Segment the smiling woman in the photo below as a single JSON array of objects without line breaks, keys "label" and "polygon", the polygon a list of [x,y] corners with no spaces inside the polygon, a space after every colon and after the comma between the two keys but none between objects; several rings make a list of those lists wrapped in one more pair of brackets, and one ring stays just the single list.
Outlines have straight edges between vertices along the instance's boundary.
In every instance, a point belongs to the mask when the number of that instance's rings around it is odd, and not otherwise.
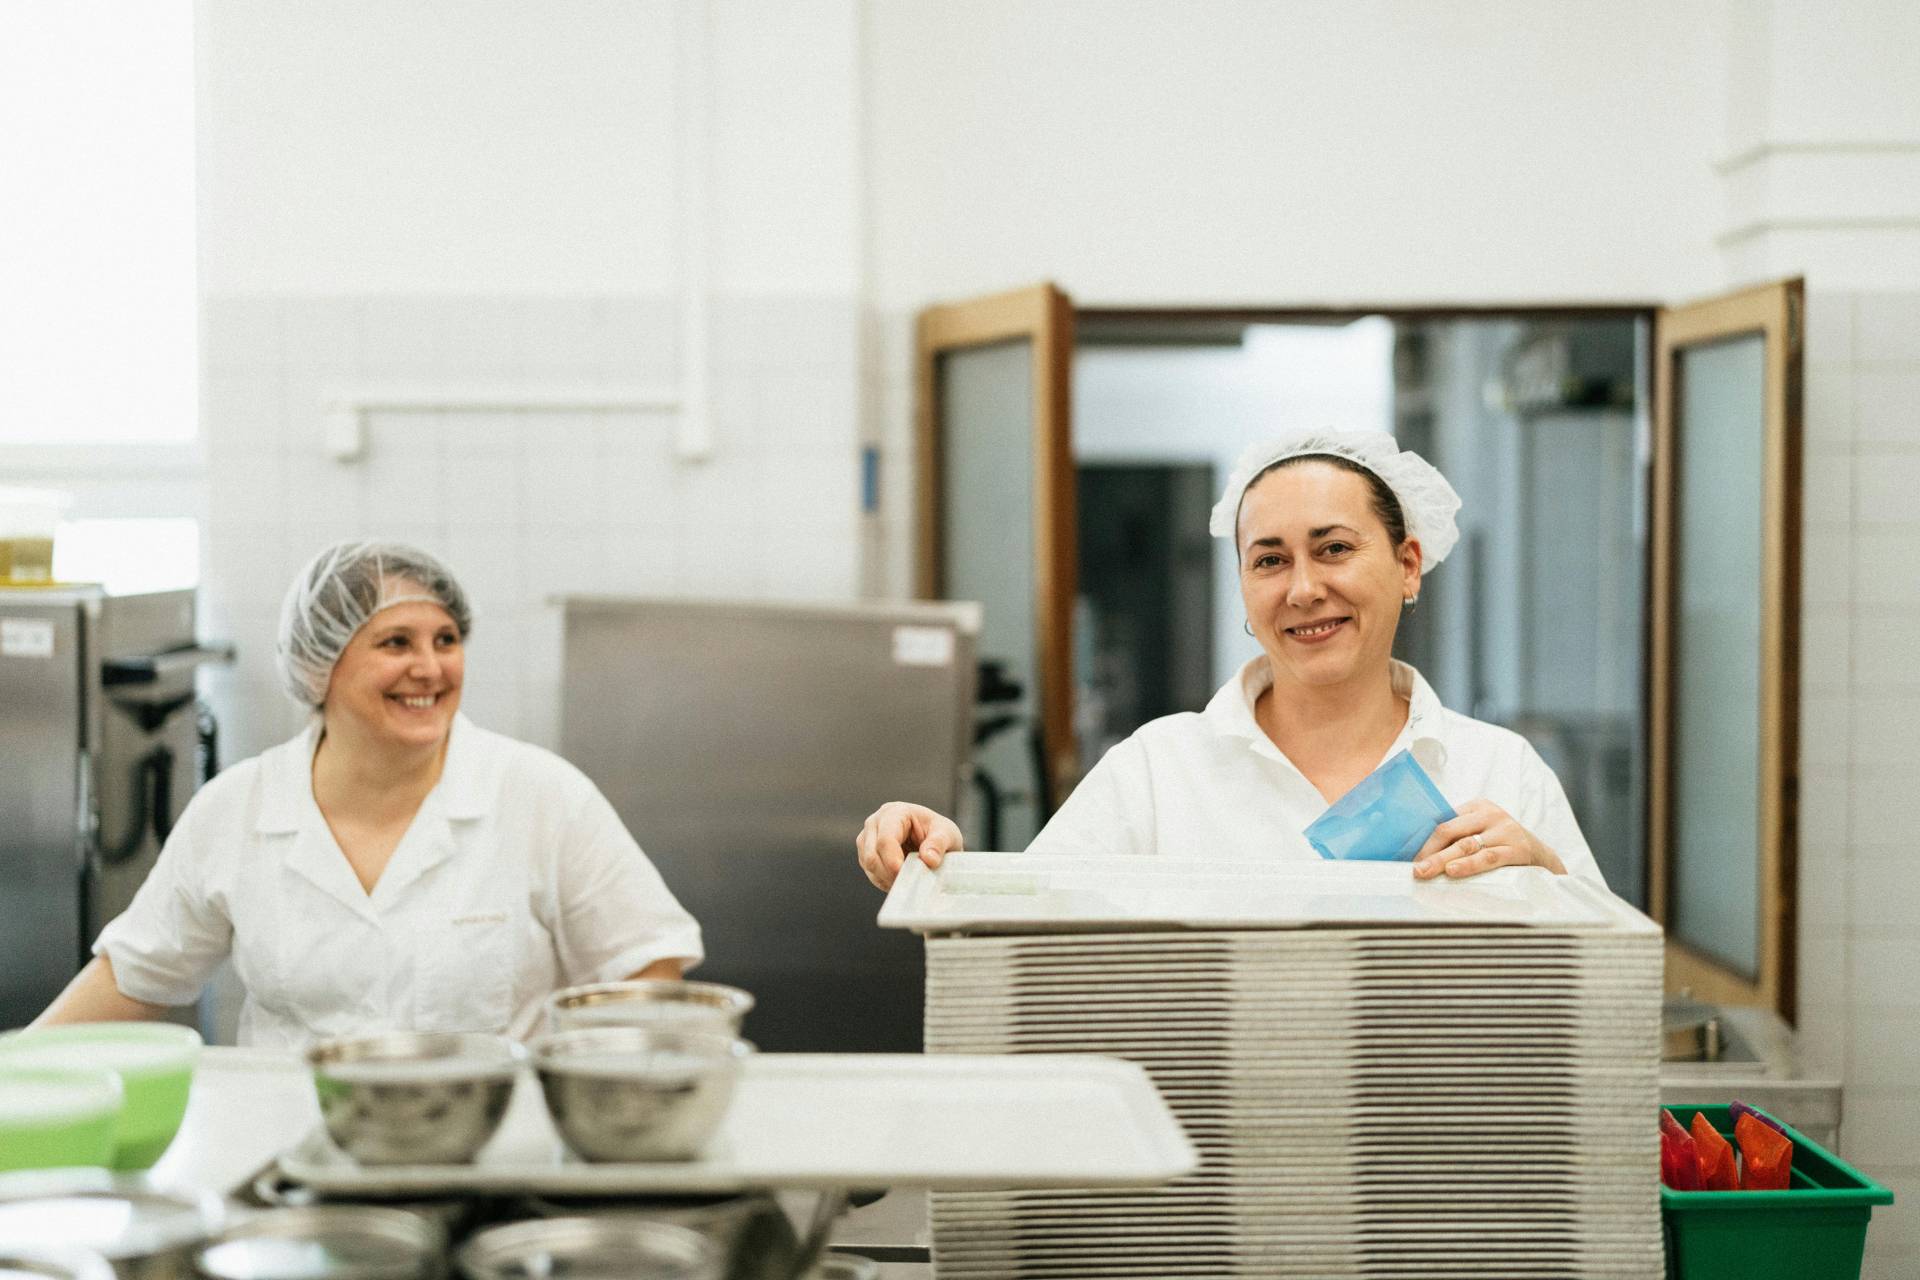
[{"label": "smiling woman", "polygon": [[1400,504],[1379,478],[1338,454],[1307,454],[1276,463],[1248,486],[1240,502],[1237,522],[1243,599],[1251,632],[1269,656],[1273,682],[1255,704],[1256,721],[1331,803],[1367,775],[1404,724],[1406,707],[1387,681],[1368,678],[1387,669],[1401,609],[1417,601],[1422,569],[1422,544],[1408,537]]},{"label": "smiling woman", "polygon": [[367,626],[364,638],[344,650],[335,669],[329,696],[337,739],[351,732],[372,740],[388,739],[396,743],[443,745],[459,703],[465,661],[461,632],[447,611],[422,601],[392,606],[376,624]]},{"label": "smiling woman", "polygon": [[[1416,878],[1470,876],[1503,865],[1535,865],[1603,880],[1558,781],[1531,746],[1514,732],[1446,710],[1418,671],[1390,657],[1402,610],[1416,602],[1423,577],[1454,548],[1459,497],[1435,468],[1381,432],[1307,432],[1255,448],[1236,467],[1209,522],[1212,534],[1234,539],[1248,629],[1263,649],[1198,712],[1155,719],[1105,754],[1029,848],[1059,854],[1152,854],[1257,859],[1316,859],[1304,830],[1385,761],[1405,749],[1424,767],[1458,815],[1436,828],[1412,864]],[[964,843],[952,821],[920,806],[892,802],[871,815],[855,843],[861,866],[876,886],[890,887],[905,857],[917,854],[931,866]]]},{"label": "smiling woman", "polygon": [[459,713],[472,613],[452,573],[426,552],[393,544],[351,542],[323,550],[296,578],[283,606],[277,652],[283,685],[314,714],[301,736],[221,774],[194,797],[131,908],[102,932],[91,962],[41,1018],[47,1022],[146,1017],[193,999],[216,963],[230,955],[246,991],[239,1041],[285,1047],[377,1028],[527,1033],[536,1027],[545,997],[559,986],[636,977],[675,977],[702,957],[700,933],[591,781],[551,753],[481,730]]}]

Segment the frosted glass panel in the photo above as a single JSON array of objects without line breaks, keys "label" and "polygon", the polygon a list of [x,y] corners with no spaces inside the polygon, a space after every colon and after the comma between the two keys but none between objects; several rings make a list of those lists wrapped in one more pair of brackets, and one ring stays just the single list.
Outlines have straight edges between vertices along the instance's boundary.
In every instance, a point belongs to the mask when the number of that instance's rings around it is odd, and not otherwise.
[{"label": "frosted glass panel", "polygon": [[1764,453],[1764,339],[1758,334],[1678,352],[1677,479],[1676,502],[1672,851],[1672,935],[1751,979],[1758,973],[1762,544]]},{"label": "frosted glass panel", "polygon": [[[1000,847],[1022,850],[1038,829],[1031,733],[1037,706],[1034,595],[1035,588],[1032,343],[1016,341],[949,352],[941,357],[938,372],[943,445],[945,594],[949,599],[978,601],[985,607],[979,657],[1002,662],[1007,678],[1019,682],[1026,693],[1015,708],[1022,726],[999,735],[976,751],[976,763],[1002,793]],[[966,832],[970,845],[984,837],[977,831]]]}]

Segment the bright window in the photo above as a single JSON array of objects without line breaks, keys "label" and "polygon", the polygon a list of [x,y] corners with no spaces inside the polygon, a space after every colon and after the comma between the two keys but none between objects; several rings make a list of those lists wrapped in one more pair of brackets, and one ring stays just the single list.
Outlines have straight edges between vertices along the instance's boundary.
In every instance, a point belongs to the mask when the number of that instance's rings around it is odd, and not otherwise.
[{"label": "bright window", "polygon": [[197,375],[193,4],[133,0],[64,0],[0,5],[0,345],[0,444],[79,445],[112,442],[183,443],[195,436]]},{"label": "bright window", "polygon": [[84,519],[61,522],[55,538],[54,577],[61,582],[96,582],[114,594],[183,589],[198,585],[199,531],[197,520],[183,518]]}]

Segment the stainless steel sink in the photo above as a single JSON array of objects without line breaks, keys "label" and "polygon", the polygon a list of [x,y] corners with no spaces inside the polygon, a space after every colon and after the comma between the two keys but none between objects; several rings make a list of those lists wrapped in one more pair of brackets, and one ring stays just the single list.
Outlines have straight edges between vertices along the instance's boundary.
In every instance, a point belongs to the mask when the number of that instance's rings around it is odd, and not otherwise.
[{"label": "stainless steel sink", "polygon": [[1680,997],[1669,997],[1664,1003],[1662,1062],[1758,1062],[1759,1058],[1749,1038],[1741,1033],[1720,1007]]},{"label": "stainless steel sink", "polygon": [[1724,1104],[1736,1098],[1769,1112],[1830,1151],[1841,1153],[1842,1090],[1839,1078],[1816,1069],[1792,1028],[1767,1009],[1702,1004],[1683,1000],[1669,1000],[1661,1080],[1662,1103],[1669,1106]]}]

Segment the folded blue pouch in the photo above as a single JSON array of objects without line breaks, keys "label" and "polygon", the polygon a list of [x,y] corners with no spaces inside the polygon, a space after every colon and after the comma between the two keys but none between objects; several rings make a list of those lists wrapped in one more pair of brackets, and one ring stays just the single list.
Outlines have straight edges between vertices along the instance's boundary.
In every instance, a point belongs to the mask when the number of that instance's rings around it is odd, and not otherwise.
[{"label": "folded blue pouch", "polygon": [[1304,835],[1323,858],[1335,860],[1412,860],[1438,825],[1457,816],[1451,806],[1409,750],[1403,749],[1358,783],[1306,829]]}]

